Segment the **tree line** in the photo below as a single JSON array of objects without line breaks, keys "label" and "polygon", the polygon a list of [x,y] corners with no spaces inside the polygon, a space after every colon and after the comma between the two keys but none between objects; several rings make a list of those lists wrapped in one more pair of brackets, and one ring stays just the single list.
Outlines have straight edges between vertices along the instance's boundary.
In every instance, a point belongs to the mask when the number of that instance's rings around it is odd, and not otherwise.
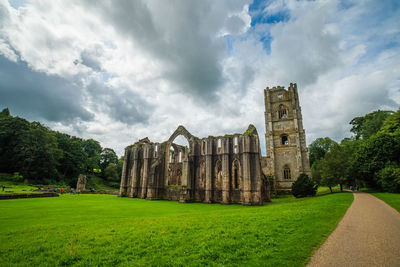
[{"label": "tree line", "polygon": [[351,127],[352,137],[343,139],[339,144],[328,137],[317,139],[309,145],[309,155],[313,180],[318,184],[328,186],[332,192],[332,187],[338,185],[343,189],[343,186],[362,187],[368,187],[383,191],[392,192],[400,192],[400,108],[397,112],[380,110],[369,113],[364,116],[357,117],[350,121]]},{"label": "tree line", "polygon": [[39,184],[63,184],[75,186],[79,174],[90,174],[97,175],[115,186],[119,186],[119,182],[123,159],[119,159],[113,149],[109,148],[102,148],[98,141],[91,139],[84,139],[49,129],[38,122],[30,122],[22,118],[12,116],[7,108],[0,113],[0,173],[7,173],[14,174],[16,180]]}]

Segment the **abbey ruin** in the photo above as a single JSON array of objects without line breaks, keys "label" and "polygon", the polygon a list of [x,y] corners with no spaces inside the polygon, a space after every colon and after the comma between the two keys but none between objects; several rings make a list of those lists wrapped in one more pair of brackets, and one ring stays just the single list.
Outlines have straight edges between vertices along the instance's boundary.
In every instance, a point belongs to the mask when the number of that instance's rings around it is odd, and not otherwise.
[{"label": "abbey ruin", "polygon": [[[275,182],[275,186],[278,191],[288,190],[295,179],[302,171],[310,175],[310,170],[304,132],[296,84],[291,84],[289,90],[279,87],[265,89],[265,105],[266,141],[267,157],[261,157],[259,138],[256,128],[251,124],[243,134],[236,134],[213,137],[199,138],[189,133],[183,126],[179,126],[167,141],[160,143],[152,142],[147,138],[140,140],[134,144],[125,148],[125,152],[119,196],[124,197],[134,197],[152,200],[158,199],[173,200],[181,202],[230,203],[239,203],[245,205],[262,205],[264,201],[269,201],[269,183],[266,175],[273,175]],[[179,145],[173,142],[180,134],[188,140],[189,147]]]},{"label": "abbey ruin", "polygon": [[[194,201],[210,203],[240,203],[244,205],[261,205],[265,199],[263,191],[265,186],[261,169],[260,148],[258,134],[254,126],[250,125],[245,134],[237,134],[214,137],[210,136],[200,139],[190,134],[183,126],[179,126],[167,141],[160,143],[154,143],[146,138],[126,148],[120,191],[120,196],[136,197],[148,199],[158,199],[177,200],[181,202],[190,202]],[[180,134],[188,140],[189,147],[180,146],[172,142]]]}]

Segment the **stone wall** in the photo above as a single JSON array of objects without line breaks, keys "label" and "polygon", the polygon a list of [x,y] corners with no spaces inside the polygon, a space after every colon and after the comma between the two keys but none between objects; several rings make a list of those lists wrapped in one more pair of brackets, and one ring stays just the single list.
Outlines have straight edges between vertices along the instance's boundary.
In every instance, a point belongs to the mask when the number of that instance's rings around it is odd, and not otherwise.
[{"label": "stone wall", "polygon": [[24,193],[6,194],[0,194],[0,200],[3,199],[10,199],[27,198],[31,198],[50,197],[56,197],[60,196],[56,193],[52,192],[48,192],[44,193]]}]

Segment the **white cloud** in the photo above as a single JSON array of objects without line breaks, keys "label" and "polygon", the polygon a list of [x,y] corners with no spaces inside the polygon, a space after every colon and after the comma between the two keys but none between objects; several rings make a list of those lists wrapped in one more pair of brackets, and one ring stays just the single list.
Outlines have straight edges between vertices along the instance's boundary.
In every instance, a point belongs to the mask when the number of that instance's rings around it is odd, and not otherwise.
[{"label": "white cloud", "polygon": [[[288,14],[285,20],[270,24],[260,22],[252,27],[248,1],[119,1],[99,1],[94,5],[92,1],[29,1],[17,9],[0,0],[0,54],[12,61],[27,64],[33,72],[40,72],[50,77],[57,76],[70,83],[76,103],[71,104],[71,97],[63,99],[66,89],[54,88],[52,92],[57,102],[66,111],[53,118],[37,113],[50,127],[86,138],[96,138],[106,147],[113,147],[120,155],[125,146],[146,136],[155,141],[165,141],[180,123],[198,137],[245,131],[250,122],[256,125],[264,151],[264,116],[263,89],[267,86],[298,84],[308,143],[317,137],[330,136],[338,140],[348,134],[348,121],[355,116],[359,116],[378,108],[395,108],[399,103],[399,77],[400,17],[395,11],[384,17],[389,7],[372,2],[355,2],[344,8],[335,1],[272,1],[255,13],[264,19],[279,13]],[[49,85],[35,86],[38,97],[49,92]],[[23,103],[18,102],[14,108],[21,110]],[[0,105],[12,105],[1,101]]]}]

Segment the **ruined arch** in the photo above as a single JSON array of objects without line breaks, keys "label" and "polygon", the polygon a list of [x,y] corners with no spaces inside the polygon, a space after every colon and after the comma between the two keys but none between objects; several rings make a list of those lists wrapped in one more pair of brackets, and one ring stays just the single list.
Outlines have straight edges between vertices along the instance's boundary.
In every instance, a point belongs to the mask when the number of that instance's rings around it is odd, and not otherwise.
[{"label": "ruined arch", "polygon": [[188,132],[184,126],[180,125],[174,132],[170,137],[168,140],[169,143],[172,143],[175,139],[177,137],[180,135],[184,136],[187,140],[189,144],[190,147],[193,143],[194,137],[189,131]]},{"label": "ruined arch", "polygon": [[[170,137],[166,143],[165,154],[165,170],[167,174],[166,185],[189,185],[189,179],[188,175],[190,171],[189,169],[190,167],[188,163],[189,159],[189,155],[192,153],[193,143],[195,138],[182,126],[179,126]],[[186,139],[188,144],[188,148],[186,150],[185,146],[181,146],[173,143],[178,136],[182,136]],[[170,150],[171,146],[174,148],[175,153],[171,162]]]}]

